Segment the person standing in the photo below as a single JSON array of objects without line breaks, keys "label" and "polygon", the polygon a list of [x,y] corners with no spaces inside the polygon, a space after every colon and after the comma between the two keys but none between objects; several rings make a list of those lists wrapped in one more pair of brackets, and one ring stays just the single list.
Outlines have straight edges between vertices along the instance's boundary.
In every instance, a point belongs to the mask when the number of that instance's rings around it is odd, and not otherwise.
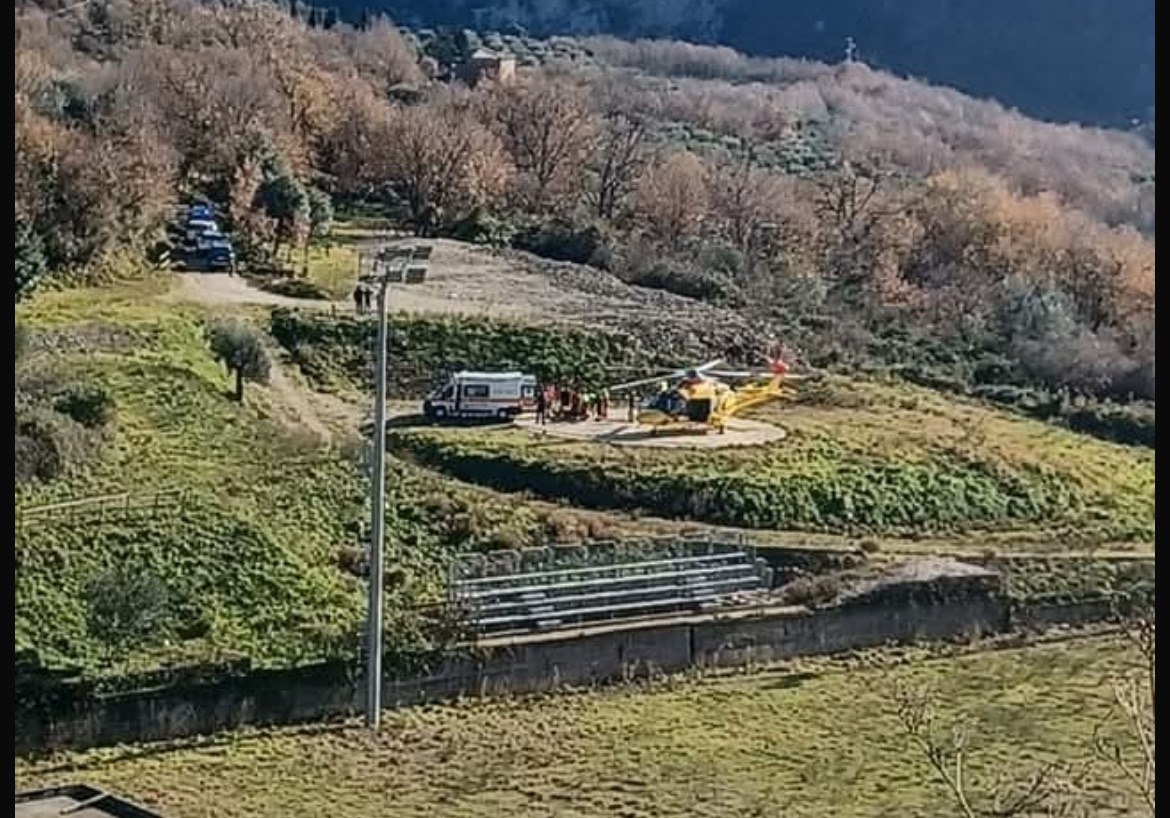
[{"label": "person standing", "polygon": [[355,312],[359,315],[363,313],[363,308],[365,296],[364,293],[364,284],[358,283],[353,292],[353,298],[355,306]]},{"label": "person standing", "polygon": [[546,425],[548,412],[548,393],[547,389],[542,387],[538,391],[536,399],[536,421],[538,425],[542,427]]}]

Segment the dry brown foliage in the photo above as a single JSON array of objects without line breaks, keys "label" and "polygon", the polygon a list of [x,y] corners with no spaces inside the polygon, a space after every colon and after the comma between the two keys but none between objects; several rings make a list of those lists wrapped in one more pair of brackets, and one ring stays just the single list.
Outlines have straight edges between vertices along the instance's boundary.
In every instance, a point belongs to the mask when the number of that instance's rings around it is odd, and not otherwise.
[{"label": "dry brown foliage", "polygon": [[600,60],[625,71],[626,94],[650,104],[670,88],[663,114],[669,119],[697,124],[720,133],[764,137],[759,124],[801,121],[827,123],[837,147],[867,155],[886,154],[908,171],[930,173],[976,166],[992,171],[1026,194],[1049,190],[1096,218],[1109,223],[1129,222],[1143,229],[1153,229],[1153,184],[1135,183],[1134,176],[1149,177],[1154,169],[1154,149],[1141,135],[1088,127],[1038,122],[990,101],[977,100],[953,90],[876,71],[859,62],[834,66],[809,61],[749,58],[726,49],[666,41],[625,43],[609,38],[591,38],[584,41]]},{"label": "dry brown foliage", "polygon": [[583,189],[583,165],[597,135],[598,127],[592,110],[580,89],[567,83],[537,76],[516,83],[490,88],[484,105],[487,114],[516,167],[515,192],[521,206],[536,211],[562,208],[579,198]]},{"label": "dry brown foliage", "polygon": [[379,177],[397,190],[407,207],[416,230],[423,233],[433,230],[450,209],[470,209],[502,194],[510,179],[510,167],[505,151],[497,138],[480,123],[467,99],[451,93],[423,105],[396,108],[386,122],[370,158]]},{"label": "dry brown foliage", "polygon": [[707,212],[706,170],[701,160],[694,154],[687,151],[677,151],[651,165],[642,177],[635,195],[635,208],[650,234],[669,247],[677,248],[685,238],[694,236],[702,225]]}]

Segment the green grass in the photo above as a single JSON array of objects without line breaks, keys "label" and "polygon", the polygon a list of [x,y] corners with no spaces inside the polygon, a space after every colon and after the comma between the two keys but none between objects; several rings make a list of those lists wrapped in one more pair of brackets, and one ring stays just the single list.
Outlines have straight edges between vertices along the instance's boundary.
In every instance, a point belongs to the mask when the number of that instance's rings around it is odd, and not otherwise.
[{"label": "green grass", "polygon": [[337,224],[327,242],[311,247],[307,261],[307,278],[335,300],[343,300],[349,298],[356,283],[358,271],[358,243],[385,236],[387,223],[382,219],[354,216]]},{"label": "green grass", "polygon": [[346,531],[362,508],[357,468],[348,457],[304,443],[271,419],[271,400],[252,387],[242,407],[229,400],[229,375],[211,357],[202,337],[203,313],[155,301],[166,284],[151,279],[110,288],[50,293],[21,308],[17,316],[53,345],[53,351],[28,362],[29,367],[54,370],[64,380],[101,383],[116,400],[115,436],[97,461],[46,485],[34,484],[17,490],[16,503],[26,507],[124,491],[140,495],[180,488],[187,498],[181,510],[99,521],[59,513],[31,521],[16,535],[17,646],[37,648],[47,659],[92,664],[101,649],[87,633],[85,588],[102,570],[127,562],[158,573],[176,595],[189,602],[185,616],[212,623],[210,635],[200,639],[199,652],[241,651],[260,659],[280,658],[298,643],[312,651],[314,628],[329,631],[334,639],[357,623],[357,583],[336,568],[336,548],[354,537]]},{"label": "green grass", "polygon": [[640,509],[652,514],[751,528],[920,536],[963,531],[1041,531],[1069,546],[1154,539],[1154,452],[1104,442],[1026,418],[907,385],[888,385],[834,377],[805,385],[796,401],[761,409],[755,416],[786,427],[790,435],[778,443],[745,449],[702,451],[610,447],[530,435],[518,430],[415,430],[395,434],[393,444],[424,463],[464,478],[507,490],[526,490],[596,508]]},{"label": "green grass", "polygon": [[[37,650],[48,661],[96,668],[113,662],[146,665],[178,657],[194,659],[241,653],[260,663],[288,663],[354,649],[362,608],[361,583],[345,569],[360,555],[359,527],[366,521],[366,483],[354,454],[334,449],[277,422],[276,396],[251,385],[242,407],[229,399],[231,383],[226,371],[212,359],[201,334],[206,313],[158,299],[167,289],[162,280],[148,279],[106,288],[47,293],[18,309],[18,317],[50,348],[27,363],[29,370],[54,372],[64,380],[102,383],[116,401],[115,434],[98,459],[48,484],[26,485],[15,492],[17,506],[29,507],[122,492],[148,497],[158,491],[180,489],[186,498],[181,509],[97,520],[79,515],[55,514],[30,520],[16,535],[16,645]],[[554,510],[532,511],[519,500],[460,485],[404,464],[393,464],[388,501],[388,562],[396,580],[388,600],[392,637],[411,638],[409,607],[439,597],[448,559],[462,550],[533,545],[572,523]],[[128,656],[111,657],[89,628],[87,588],[95,578],[118,564],[160,576],[175,601],[178,630],[200,633],[167,645],[135,646]]]},{"label": "green grass", "polygon": [[[478,818],[489,816],[682,816],[818,818],[893,815],[923,818],[954,814],[946,792],[899,729],[889,693],[899,684],[934,691],[944,732],[959,715],[977,719],[970,760],[970,791],[981,793],[997,771],[1021,774],[1046,761],[1091,762],[1093,730],[1108,713],[1108,678],[1124,669],[1131,658],[1116,640],[1097,638],[1012,650],[931,659],[921,652],[862,656],[853,660],[804,662],[763,672],[582,693],[412,709],[391,713],[376,739],[356,726],[248,732],[181,749],[127,748],[65,757],[45,763],[16,765],[16,789],[79,780],[134,797],[174,818],[202,816],[328,816],[355,818],[376,814]],[[1099,761],[1094,767],[1090,814],[1104,817],[1139,814],[1126,808],[1118,779]]]}]

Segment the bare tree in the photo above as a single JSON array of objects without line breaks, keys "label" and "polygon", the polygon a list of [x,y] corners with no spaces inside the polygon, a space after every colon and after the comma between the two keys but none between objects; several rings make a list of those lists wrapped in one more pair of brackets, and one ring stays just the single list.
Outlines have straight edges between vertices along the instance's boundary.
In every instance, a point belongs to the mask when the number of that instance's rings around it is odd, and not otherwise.
[{"label": "bare tree", "polygon": [[469,209],[499,194],[508,180],[508,165],[498,140],[479,123],[461,99],[444,98],[422,106],[396,108],[378,145],[374,161],[379,163],[384,180],[399,193],[407,206],[416,231],[425,235],[434,229],[450,207]]},{"label": "bare tree", "polygon": [[579,89],[565,82],[540,79],[498,87],[491,97],[490,108],[499,134],[517,169],[517,188],[522,204],[534,210],[561,206],[569,202],[580,192],[583,180],[582,169],[597,131],[593,113]]},{"label": "bare tree", "polygon": [[671,247],[678,247],[683,238],[697,230],[703,221],[707,208],[706,171],[700,159],[689,151],[678,151],[650,167],[640,180],[636,200],[637,214],[646,224],[651,234]]},{"label": "bare tree", "polygon": [[331,177],[334,191],[346,195],[368,195],[378,176],[378,168],[369,160],[377,153],[378,145],[391,115],[389,105],[363,84],[357,84],[339,91],[337,115],[319,147],[318,155],[321,169]]},{"label": "bare tree", "polygon": [[[1152,609],[1120,616],[1121,631],[1138,656],[1136,666],[1112,681],[1114,705],[1108,724],[1100,726],[1094,735],[1094,745],[1098,756],[1109,763],[1118,771],[1152,817],[1155,813],[1155,617]],[[1110,725],[1120,729],[1108,730]]]},{"label": "bare tree", "polygon": [[749,252],[755,243],[760,226],[771,221],[770,215],[775,211],[779,190],[772,174],[757,164],[753,148],[749,148],[718,164],[710,176],[711,211],[719,217],[722,233],[743,252]]},{"label": "bare tree", "polygon": [[845,161],[839,167],[818,179],[818,194],[815,207],[819,215],[835,228],[843,239],[853,237],[874,217],[882,215],[878,205],[882,202],[878,195],[889,178],[889,173],[868,164]]},{"label": "bare tree", "polygon": [[612,219],[621,204],[633,189],[637,176],[645,162],[647,131],[646,123],[640,116],[619,111],[606,113],[594,155],[596,182],[591,202],[597,215],[602,218]]},{"label": "bare tree", "polygon": [[959,719],[947,727],[941,727],[932,696],[922,690],[902,687],[894,691],[897,717],[907,736],[928,762],[936,778],[947,787],[957,814],[963,818],[1021,818],[1025,816],[1047,816],[1051,818],[1068,818],[1083,814],[1080,786],[1083,774],[1058,763],[1046,763],[1019,774],[1004,774],[988,787],[973,787],[968,768],[972,752],[971,741],[976,725],[970,719]]}]

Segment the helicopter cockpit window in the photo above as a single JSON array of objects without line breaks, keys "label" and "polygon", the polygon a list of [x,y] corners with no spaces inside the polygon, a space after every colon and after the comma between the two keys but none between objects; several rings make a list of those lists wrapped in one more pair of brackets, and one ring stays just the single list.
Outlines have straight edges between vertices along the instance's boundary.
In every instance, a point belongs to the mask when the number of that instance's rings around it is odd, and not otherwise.
[{"label": "helicopter cockpit window", "polygon": [[685,397],[678,390],[672,390],[658,394],[653,400],[649,407],[669,415],[677,415],[681,414],[685,411],[687,402]]}]

